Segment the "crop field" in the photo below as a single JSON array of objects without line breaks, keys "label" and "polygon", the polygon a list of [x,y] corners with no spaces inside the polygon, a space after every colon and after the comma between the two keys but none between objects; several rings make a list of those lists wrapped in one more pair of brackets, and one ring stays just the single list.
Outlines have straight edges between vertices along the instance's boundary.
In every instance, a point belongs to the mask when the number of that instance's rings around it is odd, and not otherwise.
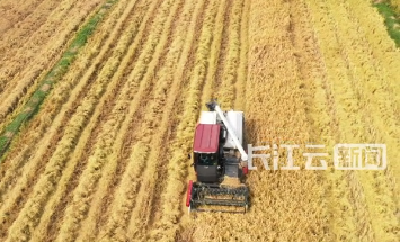
[{"label": "crop field", "polygon": [[[331,241],[400,242],[400,52],[386,30],[383,18],[369,0],[112,0],[33,0],[23,1],[1,0],[0,5],[0,189],[0,241],[10,242],[23,241],[89,242],[94,241],[178,241],[182,242],[229,241],[259,242],[270,241]],[[195,180],[195,174],[187,155],[192,152],[194,132],[200,113],[211,98],[217,98],[223,109],[244,110],[248,143],[254,146],[270,144],[269,171],[261,159],[254,159],[253,164],[258,170],[250,170],[246,182],[251,192],[251,205],[247,215],[204,213],[188,215],[185,203],[188,180]],[[334,165],[334,145],[344,143],[386,144],[386,169],[377,171],[337,170]],[[306,153],[327,153],[326,157],[314,157],[312,164],[321,167],[320,159],[324,159],[329,167],[325,170],[305,170]],[[294,165],[301,170],[283,170],[288,152],[282,144],[296,144],[293,153]],[[279,169],[274,171],[272,163],[272,143],[277,145]],[[310,143],[325,146],[314,150],[305,146]]]}]

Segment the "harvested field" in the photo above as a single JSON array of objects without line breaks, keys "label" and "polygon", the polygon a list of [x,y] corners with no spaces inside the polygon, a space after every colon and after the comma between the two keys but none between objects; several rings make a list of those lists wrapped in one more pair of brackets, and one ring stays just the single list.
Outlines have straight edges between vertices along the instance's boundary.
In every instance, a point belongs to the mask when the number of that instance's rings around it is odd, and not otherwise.
[{"label": "harvested field", "polygon": [[[355,241],[398,242],[400,237],[400,151],[400,71],[400,52],[386,31],[382,18],[370,1],[344,0],[236,0],[119,0],[115,1],[31,0],[20,3],[4,0],[0,4],[0,127],[2,132],[0,141],[0,241],[12,242],[19,241],[179,241],[183,242],[218,241]],[[206,109],[205,104],[212,97],[218,98],[223,109],[243,110],[246,117],[247,142],[253,146],[277,144],[279,170],[267,170],[259,158],[252,162],[257,169],[250,171],[246,182],[251,192],[251,205],[248,214],[205,213],[188,215],[185,200],[188,180],[195,180],[195,174],[186,155],[192,152],[194,132],[200,111]],[[340,143],[373,143],[386,144],[387,169],[381,171],[343,171],[335,169],[333,157],[334,146]],[[304,170],[307,153],[326,153],[327,170]],[[297,144],[293,151],[294,164],[299,170],[283,170],[288,152],[282,144]],[[326,146],[315,150],[305,146],[310,143]],[[315,157],[312,166],[321,166],[316,160],[324,158]]]}]

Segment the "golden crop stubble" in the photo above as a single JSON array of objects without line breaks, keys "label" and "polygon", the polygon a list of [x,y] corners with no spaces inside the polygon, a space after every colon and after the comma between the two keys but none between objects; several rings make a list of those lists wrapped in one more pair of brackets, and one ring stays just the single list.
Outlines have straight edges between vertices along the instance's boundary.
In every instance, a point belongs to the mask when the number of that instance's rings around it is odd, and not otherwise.
[{"label": "golden crop stubble", "polygon": [[[175,35],[172,39],[174,40],[170,46],[170,51],[167,56],[166,65],[163,67],[158,75],[160,79],[155,91],[154,98],[149,107],[143,119],[149,122],[143,123],[143,135],[142,140],[151,143],[153,148],[149,156],[147,168],[143,175],[144,177],[143,186],[146,188],[141,190],[138,195],[138,205],[135,206],[128,235],[128,237],[141,237],[140,233],[149,221],[149,216],[157,216],[150,212],[154,211],[152,207],[144,202],[150,203],[154,198],[154,193],[155,183],[162,182],[156,168],[161,166],[160,162],[166,162],[160,159],[160,156],[168,134],[171,115],[171,112],[175,106],[175,102],[178,95],[181,78],[174,78],[173,74],[176,70],[179,59],[180,52],[184,49],[185,38],[181,33],[185,32],[190,19],[193,15],[188,13],[193,11],[194,4],[189,3],[184,6],[183,14],[184,20],[179,19],[178,23],[185,22],[179,25]],[[172,87],[168,93],[168,100],[165,91]],[[150,120],[160,120],[159,123],[154,123]],[[161,108],[164,112],[160,112]]]},{"label": "golden crop stubble", "polygon": [[[351,74],[358,74],[357,78],[365,80],[365,76],[369,73],[358,72],[357,70],[363,70],[362,66],[356,70],[357,64],[361,61],[353,55],[353,51],[358,51],[365,43],[351,31],[347,32],[351,27],[352,22],[347,19],[347,21],[341,19],[347,16],[343,9],[337,6],[332,6],[333,10],[333,14],[339,13],[335,16],[338,21],[338,31],[344,48],[347,47],[347,52],[344,52],[346,49],[340,49],[343,56],[337,56],[338,59],[342,58],[349,63],[348,68],[354,68],[350,75],[347,75],[350,73],[344,73],[342,79],[334,79],[330,82],[335,83],[333,87],[333,94],[337,100],[341,100],[341,97],[344,93],[348,95],[347,100],[343,104],[347,107],[343,110],[339,105],[338,112],[339,116],[344,115],[350,118],[351,121],[345,124],[343,118],[339,124],[342,135],[350,134],[355,131],[357,132],[357,138],[352,139],[351,135],[346,138],[342,138],[341,142],[347,142],[350,140],[359,143],[366,137],[365,128],[355,120],[362,120],[361,116],[355,117],[353,113],[357,116],[357,110],[364,110],[359,108],[355,107],[361,101],[355,101],[357,88],[354,89],[354,93],[350,90],[353,90],[349,82],[353,78]],[[364,204],[370,204],[369,197],[363,198],[362,188],[356,177],[352,174],[348,174],[347,179],[352,185],[350,191],[351,193],[347,196],[351,201],[353,206],[356,206],[356,210],[355,219],[359,221],[361,220],[365,221],[368,213],[371,213],[371,206],[367,212],[368,207]],[[369,220],[369,224],[365,225],[361,223],[356,223],[355,230],[358,234],[352,236],[365,237],[371,239],[374,235],[369,226],[371,222]],[[321,34],[320,37],[323,43],[331,43],[333,37],[329,37],[325,39],[325,36]],[[370,53],[368,50],[361,53],[358,56],[368,57],[362,54]],[[319,2],[310,4],[310,6],[315,6],[316,3],[319,12],[321,8],[318,7]],[[340,86],[343,86],[343,90],[341,93],[336,89]],[[324,55],[328,58],[334,56],[330,53]],[[335,67],[328,66],[328,69],[338,69]],[[351,127],[357,125],[357,127],[351,130]],[[338,81],[340,80],[344,80],[339,85]],[[373,224],[375,219],[370,218]],[[320,21],[318,21],[315,26],[319,25]],[[356,46],[352,46],[355,41]],[[369,193],[364,188],[364,192]],[[346,69],[343,65],[342,70]],[[373,73],[368,74],[373,76]]]},{"label": "golden crop stubble", "polygon": [[[94,117],[97,117],[99,113],[98,111],[104,106],[104,97],[108,97],[116,94],[113,94],[118,82],[118,81],[122,80],[122,76],[124,73],[124,71],[137,48],[138,43],[136,40],[136,45],[134,44],[132,48],[129,48],[128,54],[124,56],[121,63],[118,67],[117,71],[109,85],[110,87],[104,95],[99,105],[100,109],[95,112]],[[126,29],[135,29],[133,33],[132,32],[126,33],[121,38],[121,42],[118,43],[116,47],[115,52],[117,56],[114,58],[119,59],[123,55],[128,47],[128,43],[135,37],[143,35],[144,23],[141,27],[141,31],[137,30],[136,31],[135,27],[139,27],[137,21],[133,21],[131,26]],[[69,165],[64,173],[65,174],[62,178],[62,181],[67,182],[70,178],[73,171],[75,165],[79,160],[80,155],[83,151],[89,135],[85,135],[85,138],[80,139],[80,144],[78,144],[78,149],[75,149],[73,159],[69,163]],[[47,207],[54,207],[60,202],[62,194],[64,193],[65,187],[62,189],[58,189],[55,194],[47,205]],[[52,215],[54,211],[50,210],[50,212],[44,214],[39,227],[45,229],[47,225],[50,221]],[[41,241],[45,233],[39,233],[39,232],[34,235],[35,240]],[[94,128],[96,118],[89,123],[88,131]],[[123,20],[130,12],[127,10],[132,9],[133,5],[131,5],[130,8],[126,8],[125,17],[122,17]],[[132,88],[133,84],[129,87]],[[129,2],[132,4],[135,2]]]},{"label": "golden crop stubble", "polygon": [[391,7],[392,6],[394,6],[397,11],[398,14],[400,11],[400,0],[390,0]]},{"label": "golden crop stubble", "polygon": [[[22,69],[15,76],[13,80],[9,81],[10,85],[5,88],[0,96],[0,100],[5,100],[3,105],[0,106],[0,117],[5,118],[9,114],[8,110],[13,109],[27,101],[30,95],[37,87],[38,82],[43,78],[49,66],[50,69],[62,52],[60,49],[63,49],[68,44],[66,41],[67,37],[71,35],[74,28],[80,24],[85,17],[85,13],[80,10],[88,3],[82,2],[75,3],[72,1],[68,1],[70,5],[64,9],[61,5],[53,11],[53,13],[46,22],[25,44],[14,56],[24,56],[23,58],[35,59],[34,64],[25,69],[18,66],[14,67]],[[41,36],[41,30],[46,33],[45,30],[55,25],[53,17],[60,21],[59,27],[62,31],[49,38],[49,42],[45,45],[41,45],[40,43],[35,43],[35,39],[44,40]],[[41,47],[45,48],[46,52],[48,58],[44,58],[43,55],[37,55],[40,51]],[[15,116],[20,109],[16,109],[11,116]],[[0,79],[9,77],[4,76],[0,76]],[[17,85],[13,85],[10,83],[17,83]],[[9,122],[11,117],[6,120]]]},{"label": "golden crop stubble", "polygon": [[[23,137],[23,142],[30,142],[34,143],[39,142],[45,144],[49,144],[52,138],[73,104],[79,96],[82,89],[89,85],[89,77],[95,70],[98,63],[102,61],[108,48],[99,48],[108,35],[108,32],[102,31],[103,28],[109,28],[115,25],[115,21],[109,21],[113,18],[109,18],[99,29],[98,33],[102,35],[97,38],[89,41],[89,45],[86,46],[78,56],[76,61],[71,65],[70,70],[60,81],[54,85],[54,89],[45,100],[38,114],[33,119],[32,124],[28,124],[27,128],[23,128],[19,133],[28,136],[28,138]],[[18,168],[27,158],[33,152],[32,149],[38,148],[35,157],[42,157],[48,146],[36,146],[24,145],[23,143],[19,143],[12,147],[10,153],[6,159],[12,159],[6,171],[5,178],[0,181],[0,190],[3,195],[7,192],[11,191],[10,187],[6,188],[5,187],[9,180],[13,178]],[[36,167],[37,162],[31,161],[30,168],[25,169],[25,172],[35,171],[34,167]],[[82,76],[81,70],[88,70],[87,74]],[[11,155],[18,152],[17,158]],[[46,131],[48,126],[51,126],[50,130]],[[112,43],[112,38],[107,42]],[[94,61],[90,67],[90,61]],[[97,59],[93,57],[98,54]],[[23,149],[19,148],[23,144]],[[64,103],[67,99],[69,101]],[[25,175],[21,177],[27,177]]]},{"label": "golden crop stubble", "polygon": [[[327,75],[327,83],[338,83],[330,87],[332,87],[330,96],[334,98],[334,109],[338,118],[348,116],[344,112],[343,96],[347,94],[348,89],[342,87],[342,83],[346,83],[347,80],[344,79],[346,75],[344,64],[340,60],[341,58],[337,41],[332,40],[336,40],[335,31],[335,23],[330,18],[327,5],[319,1],[317,2],[312,1],[309,5],[311,9],[311,14],[314,15],[314,25],[320,41],[320,46],[322,54],[322,59],[325,63]],[[329,173],[327,179],[332,184],[331,197],[330,195],[331,203],[328,207],[331,217],[329,222],[333,240],[342,237],[353,241],[355,238],[357,220],[349,214],[350,213],[343,208],[351,209],[353,204],[349,200],[349,192],[347,187],[346,176],[345,172],[336,171],[333,173]],[[333,138],[334,140],[339,141],[338,139]],[[337,94],[341,92],[341,96]],[[350,95],[348,98],[352,98]]]},{"label": "golden crop stubble", "polygon": [[[74,233],[77,228],[78,228],[80,220],[81,220],[89,207],[90,197],[90,189],[96,184],[91,182],[94,182],[99,178],[99,173],[101,169],[103,160],[104,159],[98,160],[97,157],[107,157],[109,152],[110,140],[100,140],[94,149],[94,154],[89,157],[88,166],[86,170],[83,173],[81,182],[77,188],[74,193],[74,199],[71,205],[67,208],[63,225],[60,232],[60,239],[65,240],[73,239],[70,235],[70,233]],[[108,81],[108,75],[114,72],[114,71],[117,66],[118,65],[112,64],[113,60],[109,59],[106,64],[107,67],[100,72],[99,76],[99,80],[100,84]],[[119,120],[112,119],[110,122],[105,125],[105,129],[110,126],[111,126]],[[94,95],[99,96],[101,89],[90,89],[97,93]],[[91,105],[91,101],[96,101],[92,99],[88,101],[87,105]],[[79,214],[83,216],[79,216],[74,214]]]},{"label": "golden crop stubble", "polygon": [[[144,95],[146,94],[148,89],[152,86],[152,79],[154,82],[154,73],[162,52],[165,48],[168,41],[169,34],[168,33],[171,29],[171,25],[177,12],[179,5],[179,0],[178,2],[170,3],[161,6],[166,9],[164,10],[170,9],[170,11],[162,11],[163,13],[170,13],[159,18],[155,25],[157,27],[155,31],[150,33],[149,40],[151,41],[144,46],[157,45],[154,51],[152,60],[148,65],[141,81],[146,84],[146,87],[136,95],[132,102],[132,103],[136,105],[132,105],[128,113],[129,114],[123,122],[118,134],[115,139],[115,144],[112,150],[115,154],[117,150],[121,147],[123,138],[129,125],[133,120],[139,106],[138,104],[146,98]],[[109,183],[114,175],[117,167],[118,155],[114,158],[111,152],[110,158],[114,162],[106,162],[104,169],[105,173],[99,181],[98,189],[91,204],[88,215],[81,231],[82,233],[78,237],[78,241],[84,241],[93,240],[95,235],[94,231],[96,227],[96,220],[92,218],[100,211],[100,206],[103,194],[106,194]],[[164,89],[166,89],[168,84],[165,82],[156,86],[155,100],[156,100],[161,102],[162,98],[161,94],[164,93]],[[148,168],[159,159],[158,153],[155,158],[151,153],[148,160]],[[151,133],[151,129],[155,127],[145,127],[151,124],[151,122],[146,123],[144,128],[140,129],[146,137],[146,133]],[[154,110],[159,109],[162,105],[152,101],[150,104],[149,110]],[[147,112],[145,116],[144,120],[151,120],[153,116],[153,112]],[[148,190],[145,191],[148,197],[153,192],[153,188],[151,185]],[[146,222],[151,215],[150,213],[145,213],[140,216],[147,216]],[[129,100],[129,98],[122,98],[122,100]],[[145,177],[144,184],[146,184],[147,177]],[[158,141],[156,141],[155,143],[157,148]],[[138,199],[140,204],[140,193]],[[138,64],[141,65],[140,58]],[[151,180],[154,185],[155,180]],[[111,132],[107,131],[105,132],[108,134]],[[154,33],[157,37],[153,37]],[[115,110],[119,110],[117,106]],[[151,48],[149,51],[153,51]]]},{"label": "golden crop stubble", "polygon": [[[380,126],[381,131],[380,134],[392,139],[390,147],[386,147],[389,149],[392,147],[396,150],[395,146],[399,146],[399,141],[395,142],[393,138],[399,135],[400,119],[396,118],[397,112],[400,107],[400,95],[395,95],[400,92],[400,87],[396,80],[400,79],[400,75],[397,70],[400,63],[400,50],[394,46],[394,43],[388,35],[384,26],[378,20],[382,18],[379,14],[374,11],[367,3],[354,1],[349,1],[349,10],[352,14],[362,25],[358,25],[359,33],[365,36],[368,41],[369,51],[372,53],[371,60],[376,70],[376,74],[379,74],[379,83],[372,75],[366,82],[365,87],[369,87],[369,91],[373,92],[374,96],[368,98],[372,102],[378,102],[381,106],[386,105],[391,105],[392,107],[386,107],[386,110],[380,115],[381,110],[376,110],[377,115],[374,115],[375,118],[389,119],[392,124],[391,131],[387,132],[381,132],[387,129],[385,123],[380,122],[375,124]],[[389,171],[391,168],[394,174],[400,170],[400,167],[397,162],[393,162],[388,167]],[[395,155],[399,152],[392,151],[391,159],[396,160]],[[373,40],[380,40],[378,42]],[[367,84],[371,82],[373,84]]]},{"label": "golden crop stubble", "polygon": [[[88,120],[82,116],[88,117],[91,113],[93,111],[94,105],[97,101],[98,97],[102,90],[103,89],[91,89],[88,95],[82,103],[84,103],[78,109],[76,115],[72,117],[70,124],[65,131],[65,136],[64,136],[48,164],[45,170],[48,170],[35,187],[34,193],[43,193],[46,195],[35,197],[31,200],[28,200],[28,204],[42,204],[39,206],[44,206],[45,198],[53,191],[54,187],[50,187],[46,190],[42,191],[40,184],[48,184],[48,181],[55,183],[59,178],[57,174],[61,172],[70,151],[78,133],[80,133],[81,126]],[[30,206],[25,206],[17,220],[21,219],[24,221],[23,217],[28,216],[27,214],[37,214],[41,212],[41,210]],[[17,221],[11,229],[17,230],[12,235],[16,235],[20,225]],[[26,184],[26,176],[25,180],[17,184],[16,189],[22,190],[22,184]],[[99,56],[105,55],[103,54],[107,52],[107,49],[103,49]],[[107,82],[103,80],[101,84],[104,89]],[[28,226],[33,226],[39,221],[37,221]],[[37,162],[33,162],[29,164],[34,164]],[[18,194],[13,195],[18,197]],[[112,42],[114,40],[108,40]],[[3,206],[1,209],[5,209]],[[9,199],[13,201],[14,199]]]},{"label": "golden crop stubble", "polygon": [[[42,9],[40,8],[43,4],[43,0],[38,0],[26,1],[18,3],[14,1],[8,0],[10,1],[0,1],[0,8],[6,9],[9,11],[3,11],[3,18],[0,17],[1,24],[0,25],[0,34],[7,34],[13,30],[14,33],[15,29],[12,29],[17,23],[23,20],[30,18],[35,17],[33,13],[38,12]],[[41,23],[39,21],[38,25]],[[34,11],[28,11],[33,10]],[[0,49],[1,51],[1,46]],[[43,15],[43,11],[42,12]]]},{"label": "golden crop stubble", "polygon": [[[394,118],[391,114],[393,107],[393,103],[390,98],[390,94],[384,92],[384,81],[380,73],[374,70],[375,60],[366,44],[367,42],[356,31],[358,24],[350,19],[345,17],[350,15],[346,12],[346,8],[342,5],[337,6],[333,5],[332,8],[338,9],[332,13],[343,13],[337,17],[344,47],[347,51],[347,56],[349,63],[349,68],[356,79],[352,87],[354,90],[354,98],[359,95],[358,105],[361,106],[358,117],[353,123],[357,123],[364,142],[386,143],[389,146],[400,143],[393,136],[384,134],[380,137],[379,133],[385,133],[388,131],[395,136],[399,134],[398,127],[396,131]],[[400,224],[393,213],[396,209],[395,195],[384,185],[388,180],[385,180],[385,173],[373,174],[369,172],[362,172],[351,178],[355,180],[356,183],[360,184],[359,188],[364,190],[366,207],[372,219],[372,228],[376,237],[383,239],[395,239],[394,228]],[[387,155],[395,160],[398,155],[397,149],[388,146]],[[371,127],[376,127],[377,136],[370,132],[366,126]],[[379,115],[370,116],[371,113],[377,113],[383,112]],[[340,28],[340,27],[347,23],[346,29]],[[374,93],[371,99],[369,93]],[[374,185],[378,189],[374,192]],[[390,193],[393,197],[388,197]],[[358,183],[357,178],[361,181]],[[362,123],[358,121],[362,119]]]},{"label": "golden crop stubble", "polygon": [[[224,14],[226,5],[227,5],[226,0],[222,0],[218,10],[217,15],[215,19],[215,27],[213,32],[213,36],[211,45],[210,58],[209,65],[206,77],[206,81],[204,85],[203,95],[201,100],[203,104],[210,99],[212,94],[216,91],[212,85],[220,80],[215,80],[218,64],[218,59],[220,55],[221,49],[220,50],[221,43],[223,36],[223,29],[229,26],[224,26]],[[199,114],[202,112],[199,110]]]},{"label": "golden crop stubble", "polygon": [[[84,178],[74,193],[74,203],[67,208],[65,222],[61,228],[61,234],[57,239],[63,240],[67,238],[71,240],[70,233],[76,233],[78,228],[76,222],[80,222],[82,216],[88,212],[89,208],[89,203],[85,203],[82,196],[86,194],[90,195],[95,182],[99,179],[98,173],[89,169],[84,171],[83,176]],[[158,39],[153,37],[155,35],[159,37],[159,33],[155,32],[152,32],[149,40],[153,42],[145,46],[145,49],[138,62],[139,63],[128,79],[141,82],[139,93],[141,93],[150,87],[150,82],[146,81],[142,81],[142,77],[148,66],[147,62],[154,50],[154,45],[157,45]],[[89,162],[89,167],[92,166],[95,168],[101,168],[105,160],[104,159],[109,155],[111,151],[106,153],[101,152],[103,145],[100,144],[100,148],[95,150],[100,153],[95,152],[92,162]],[[136,95],[132,102],[133,102],[130,115],[135,115],[134,114],[140,103],[137,98],[141,99],[142,95]],[[161,31],[163,24],[161,24],[165,17],[158,19],[159,24],[155,25],[159,28],[156,30]],[[107,139],[109,135],[106,133],[104,142],[113,142],[113,139]],[[154,68],[155,62],[150,62],[150,68]],[[162,7],[169,6],[168,2],[164,2]],[[110,128],[113,128],[113,123],[110,123]],[[128,120],[132,120],[132,116],[128,119]],[[86,199],[91,199],[91,196],[90,196]],[[165,15],[168,11],[164,11]],[[75,209],[76,206],[79,210]],[[154,59],[158,61],[158,58]]]},{"label": "golden crop stubble", "polygon": [[[297,48],[290,41],[290,36],[285,27],[290,24],[289,14],[298,6],[294,3],[283,3],[279,1],[264,3],[260,2],[252,2],[250,15],[252,20],[259,20],[262,25],[254,25],[250,32],[250,46],[255,46],[249,59],[251,69],[248,87],[246,91],[249,97],[247,104],[246,113],[247,120],[255,123],[257,130],[248,131],[252,140],[262,142],[262,138],[273,137],[280,133],[275,131],[269,132],[270,128],[286,127],[281,130],[289,136],[303,135],[303,143],[307,138],[308,126],[304,111],[306,97],[301,97],[305,94],[298,87],[304,81],[311,82],[307,80],[302,80],[295,71],[297,66],[296,60],[293,54]],[[225,238],[238,236],[240,241],[252,239],[260,241],[269,237],[280,236],[281,240],[289,239],[294,237],[304,239],[311,233],[310,229],[319,232],[321,223],[317,203],[313,199],[318,197],[318,190],[315,176],[311,174],[296,172],[289,174],[283,172],[278,175],[272,174],[262,171],[257,171],[249,176],[249,184],[256,195],[252,199],[252,206],[249,214],[245,216],[252,219],[245,219],[232,222],[233,224],[240,223],[239,230],[224,234],[227,228],[231,225],[227,222],[218,223],[217,228],[222,228],[215,234],[220,234],[220,238]],[[302,208],[297,214],[295,219],[285,212],[296,209],[292,204],[299,204]],[[290,233],[284,233],[299,224],[304,225],[304,230]],[[299,26],[298,35],[303,27],[299,19],[295,24]],[[272,214],[267,218],[255,215],[261,213]],[[315,193],[307,192],[307,188],[312,188]],[[275,209],[280,215],[275,214],[269,209]],[[230,216],[224,216],[225,221],[230,221]],[[305,224],[310,220],[314,220],[314,224]],[[285,16],[283,23],[279,16]],[[296,155],[294,159],[298,159],[302,156]],[[277,191],[276,186],[283,187]],[[260,227],[265,228],[261,233]],[[296,200],[293,203],[286,202]],[[299,35],[299,39],[304,37]]]},{"label": "golden crop stubble", "polygon": [[[192,18],[190,22],[188,23],[189,25],[187,34],[181,36],[180,38],[183,43],[182,52],[180,55],[179,61],[175,67],[174,63],[174,69],[169,71],[168,74],[167,79],[173,79],[174,81],[169,96],[167,100],[167,106],[163,112],[159,128],[162,136],[165,136],[167,131],[165,129],[170,120],[171,114],[176,106],[175,105],[176,99],[180,90],[182,86],[181,80],[184,79],[185,73],[187,69],[186,65],[189,61],[190,51],[195,40],[196,42],[195,35],[196,27],[199,23],[195,21],[199,19],[201,10],[204,10],[204,1],[197,1],[194,7],[194,12],[190,15]],[[150,234],[151,238],[159,240],[159,234],[158,230],[156,230]],[[131,221],[131,226],[134,226],[133,221]],[[154,227],[158,226],[159,222],[154,226]],[[175,42],[171,45],[174,46]]]},{"label": "golden crop stubble", "polygon": [[105,229],[100,231],[97,241],[110,241],[110,240],[123,242],[127,240],[127,223],[129,220],[129,216],[135,203],[135,198],[141,183],[140,177],[146,165],[149,148],[149,146],[141,142],[137,142],[132,148],[132,152],[125,171],[122,178],[121,183],[118,187],[114,201],[113,201],[111,213]]},{"label": "golden crop stubble", "polygon": [[[134,28],[139,28],[137,21],[132,21],[130,27],[124,27],[124,29],[136,29],[132,32],[126,32],[121,38],[121,40],[116,47],[115,52],[117,56],[114,57],[114,59],[122,59],[121,57],[126,51],[129,45],[128,45],[135,36],[138,37],[133,45],[133,47],[129,49],[128,53],[124,57],[120,65],[119,65],[115,75],[114,75],[110,85],[114,87],[107,90],[108,94],[106,92],[105,96],[116,95],[114,94],[117,82],[123,79],[122,77],[124,73],[124,69],[128,66],[130,60],[133,56],[138,46],[138,42],[137,40],[141,38],[145,24],[143,24],[147,22],[146,17],[148,20],[148,15],[144,17],[145,22],[141,25],[140,30]],[[117,109],[126,105],[119,101],[117,103]],[[131,88],[138,85],[130,85],[133,83],[127,82],[127,85]],[[51,213],[45,218],[48,224],[51,215]],[[122,19],[125,19],[128,14],[132,14],[128,11],[127,11]],[[131,6],[125,10],[132,9],[134,2],[130,2]],[[132,98],[126,97],[122,100],[129,100]],[[127,96],[130,92],[122,92]],[[76,152],[79,154],[83,150]],[[64,180],[69,181],[69,177]],[[60,192],[58,196],[61,196],[62,192]],[[59,201],[60,197],[58,197],[57,204]],[[78,162],[74,159],[74,163]],[[153,2],[153,9],[155,5]],[[136,89],[132,89],[131,92],[133,91]],[[40,234],[36,235],[40,237]],[[83,144],[87,143],[85,141]],[[139,16],[136,18],[140,18]],[[86,229],[90,230],[89,228]],[[112,62],[115,63],[115,61]],[[92,125],[92,123],[89,124]],[[121,133],[124,134],[124,132]],[[55,203],[55,201],[52,202]]]},{"label": "golden crop stubble", "polygon": [[242,1],[234,1],[233,6],[231,10],[230,16],[229,33],[229,45],[228,55],[226,61],[227,62],[222,77],[223,78],[221,88],[220,86],[221,92],[220,90],[222,101],[221,106],[227,109],[233,108],[234,99],[235,93],[235,89],[237,89],[237,76],[238,67],[240,55],[240,37],[239,35],[240,31],[240,27],[242,7]]},{"label": "golden crop stubble", "polygon": [[[172,157],[168,165],[168,171],[175,171],[168,174],[164,195],[165,197],[162,208],[162,217],[158,225],[163,235],[163,241],[174,240],[175,233],[178,228],[176,222],[179,218],[181,202],[179,191],[183,192],[186,183],[182,184],[176,182],[176,180],[180,180],[185,177],[186,169],[186,154],[182,146],[186,144],[193,137],[192,130],[195,124],[198,108],[198,101],[199,87],[204,81],[206,74],[207,57],[209,52],[212,35],[213,21],[217,11],[216,1],[212,1],[210,8],[206,10],[205,20],[204,20],[202,33],[200,39],[200,43],[196,55],[196,61],[193,78],[189,85],[188,94],[186,100],[183,118],[178,127],[177,134],[178,139],[171,149]],[[197,9],[202,7],[200,5]]]},{"label": "golden crop stubble", "polygon": [[240,54],[239,67],[237,71],[237,84],[236,88],[237,88],[235,101],[234,103],[234,107],[239,110],[243,110],[246,106],[246,86],[248,75],[247,77],[248,69],[248,56],[247,58],[249,48],[248,41],[248,37],[249,29],[248,24],[249,19],[250,1],[248,0],[243,0],[244,2],[241,19],[240,20]]}]

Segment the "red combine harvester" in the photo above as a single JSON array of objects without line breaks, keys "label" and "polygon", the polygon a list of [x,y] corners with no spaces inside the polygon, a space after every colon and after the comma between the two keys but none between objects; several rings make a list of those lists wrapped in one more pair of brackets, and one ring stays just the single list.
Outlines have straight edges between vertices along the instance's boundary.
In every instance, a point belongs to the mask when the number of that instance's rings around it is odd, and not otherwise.
[{"label": "red combine harvester", "polygon": [[245,134],[244,133],[245,121],[242,111],[222,111],[218,104],[214,100],[205,104],[209,111],[202,111],[200,119],[195,131],[193,150],[193,161],[192,165],[196,173],[196,177],[197,181],[189,181],[186,204],[189,212],[216,212],[239,213],[246,213],[249,205],[249,189],[244,182],[248,169],[247,162],[248,157],[246,152],[243,150]]}]

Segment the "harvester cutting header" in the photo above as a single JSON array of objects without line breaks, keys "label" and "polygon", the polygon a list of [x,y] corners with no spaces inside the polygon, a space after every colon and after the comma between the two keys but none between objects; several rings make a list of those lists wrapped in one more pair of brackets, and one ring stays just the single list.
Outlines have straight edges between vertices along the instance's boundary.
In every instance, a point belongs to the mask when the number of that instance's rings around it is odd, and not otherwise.
[{"label": "harvester cutting header", "polygon": [[189,212],[215,212],[246,213],[249,205],[249,188],[245,185],[244,180],[248,170],[247,154],[243,148],[245,138],[244,125],[245,119],[242,111],[222,111],[219,105],[214,100],[205,104],[209,111],[202,111],[201,116],[195,130],[193,149],[193,164],[197,181],[189,181],[186,204],[188,208]]}]

